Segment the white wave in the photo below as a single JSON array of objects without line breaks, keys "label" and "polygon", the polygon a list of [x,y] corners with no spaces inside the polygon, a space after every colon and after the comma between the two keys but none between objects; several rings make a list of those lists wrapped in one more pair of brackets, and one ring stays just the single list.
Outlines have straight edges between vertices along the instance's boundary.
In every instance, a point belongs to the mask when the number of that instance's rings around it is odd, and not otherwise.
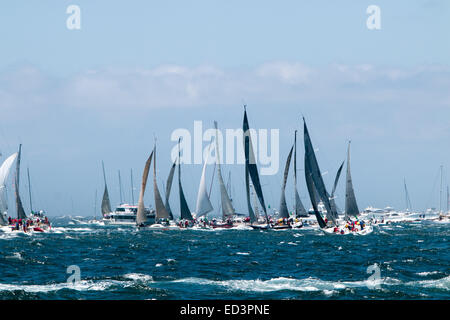
[{"label": "white wave", "polygon": [[5,256],[6,259],[12,259],[23,260],[23,259],[20,253],[18,252],[14,252],[12,256]]},{"label": "white wave", "polygon": [[440,289],[447,291],[450,291],[450,276],[449,276],[439,279],[431,280],[427,280],[415,281],[407,283],[407,285],[413,286],[417,286],[425,288],[429,288]]},{"label": "white wave", "polygon": [[125,274],[124,277],[125,278],[136,281],[141,281],[146,282],[151,281],[153,280],[152,276],[144,274],[136,273],[128,273],[130,274]]},{"label": "white wave", "polygon": [[373,287],[378,284],[384,284],[388,283],[392,284],[397,282],[390,279],[384,279],[376,281],[377,282],[370,281],[340,282],[326,281],[315,278],[297,279],[280,277],[267,280],[231,280],[217,281],[200,278],[186,278],[172,281],[174,282],[203,285],[211,285],[224,287],[230,290],[237,291],[262,292],[270,292],[283,290],[309,292],[322,292],[327,295],[335,293],[338,290],[343,290],[348,288],[363,287]]},{"label": "white wave", "polygon": [[250,252],[236,252],[237,255],[250,255]]},{"label": "white wave", "polygon": [[433,271],[429,272],[422,272],[416,273],[417,275],[422,276],[426,276],[435,274],[439,274],[441,272],[437,271]]}]

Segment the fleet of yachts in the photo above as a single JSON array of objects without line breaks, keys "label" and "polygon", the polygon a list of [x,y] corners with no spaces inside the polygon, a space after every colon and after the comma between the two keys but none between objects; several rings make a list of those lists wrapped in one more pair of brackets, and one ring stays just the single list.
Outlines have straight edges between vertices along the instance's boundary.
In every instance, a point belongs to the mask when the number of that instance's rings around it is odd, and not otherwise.
[{"label": "fleet of yachts", "polygon": [[[450,220],[449,208],[449,192],[447,187],[447,211],[431,209],[423,213],[412,212],[409,205],[407,210],[400,212],[388,207],[381,209],[369,207],[360,212],[356,199],[352,181],[350,165],[350,141],[347,148],[345,191],[345,207],[342,214],[335,203],[335,193],[344,165],[344,161],[339,167],[330,194],[325,185],[305,119],[303,117],[304,158],[304,176],[312,209],[306,210],[300,198],[297,188],[297,131],[294,132],[293,143],[286,160],[282,182],[280,202],[277,210],[270,209],[266,205],[253,148],[246,108],[244,105],[243,132],[242,140],[245,156],[245,183],[247,210],[245,214],[237,213],[223,179],[219,151],[218,139],[211,141],[208,152],[214,148],[216,173],[220,194],[220,208],[221,214],[219,218],[212,218],[207,215],[214,210],[210,198],[211,190],[208,191],[205,171],[209,159],[205,159],[200,180],[195,210],[191,211],[184,195],[181,176],[181,162],[180,139],[178,143],[178,158],[173,162],[168,176],[163,200],[157,183],[156,168],[157,153],[156,142],[145,164],[142,176],[138,205],[122,203],[112,211],[111,207],[104,166],[103,164],[104,190],[101,206],[102,219],[94,222],[115,225],[133,225],[140,229],[146,228],[169,229],[228,229],[273,230],[311,228],[318,228],[326,234],[344,235],[349,234],[367,235],[372,232],[374,226],[404,221],[410,222],[427,220],[446,221]],[[42,211],[36,213],[32,210],[30,181],[28,181],[31,213],[27,215],[24,210],[19,192],[21,145],[19,151],[8,157],[0,167],[0,232],[19,232],[30,233],[51,231],[51,223]],[[16,171],[14,184],[17,214],[14,218],[7,216],[8,210],[6,191],[6,180],[14,162],[16,162]],[[176,169],[178,169],[179,213],[176,219],[170,206],[170,196]],[[144,197],[152,164],[153,166],[153,181],[154,209],[144,206]],[[288,209],[285,192],[292,161],[293,168],[294,200],[292,211]],[[405,183],[406,201],[410,204],[409,197]],[[217,138],[218,134],[218,123],[214,122]],[[74,220],[77,224],[83,221]]]}]

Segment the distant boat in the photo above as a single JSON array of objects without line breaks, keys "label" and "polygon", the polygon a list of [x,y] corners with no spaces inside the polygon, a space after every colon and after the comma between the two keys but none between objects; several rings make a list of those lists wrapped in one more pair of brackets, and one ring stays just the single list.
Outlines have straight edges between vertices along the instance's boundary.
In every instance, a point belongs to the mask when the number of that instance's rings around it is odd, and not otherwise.
[{"label": "distant boat", "polygon": [[360,213],[356,200],[356,198],[354,192],[353,186],[350,169],[350,141],[348,145],[347,157],[346,188],[345,211],[345,220],[347,221],[349,220],[351,216],[357,218]]},{"label": "distant boat", "polygon": [[156,172],[156,142],[155,144],[153,154],[154,157],[153,162],[154,168],[153,172],[154,194],[155,205],[156,217],[155,223],[161,223],[168,224],[170,216],[163,202],[157,185]]}]

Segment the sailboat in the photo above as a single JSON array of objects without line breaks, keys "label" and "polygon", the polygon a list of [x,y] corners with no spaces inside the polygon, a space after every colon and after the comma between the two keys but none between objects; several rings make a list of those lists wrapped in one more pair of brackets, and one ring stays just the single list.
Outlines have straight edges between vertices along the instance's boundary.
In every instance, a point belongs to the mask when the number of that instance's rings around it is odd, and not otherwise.
[{"label": "sailboat", "polygon": [[289,213],[286,202],[285,191],[288,176],[291,159],[294,147],[292,146],[288,155],[286,162],[285,167],[282,184],[280,202],[279,208],[278,219],[272,228],[277,229],[290,229],[291,225],[289,219],[290,218]]},{"label": "sailboat", "polygon": [[137,210],[135,223],[138,228],[142,228],[151,224],[152,222],[149,218],[148,213],[149,213],[146,209],[144,205],[144,196],[146,188],[147,181],[154,150],[152,150],[152,151],[146,162],[144,167],[141,185],[140,193],[139,197]]},{"label": "sailboat", "polygon": [[169,199],[170,197],[171,189],[174,175],[175,171],[176,165],[177,160],[175,160],[172,165],[171,167],[167,181],[166,187],[165,198],[165,206],[169,214],[169,220],[173,221],[174,219],[172,211],[170,207]]},{"label": "sailboat", "polygon": [[215,146],[215,152],[217,171],[217,177],[219,185],[222,213],[222,222],[216,222],[214,219],[211,224],[213,228],[233,228],[233,219],[235,214],[235,210],[231,200],[224,183],[221,168],[220,159],[220,153],[218,141],[218,135],[219,137],[218,129],[218,125],[216,121],[214,121],[215,131],[216,129]]},{"label": "sailboat", "polygon": [[298,193],[297,184],[297,159],[296,155],[297,145],[297,130],[295,130],[294,137],[294,176],[294,188],[295,204],[294,209],[296,218],[303,217],[307,217],[309,216],[305,209],[303,204]]},{"label": "sailboat", "polygon": [[153,182],[154,190],[155,210],[156,214],[155,219],[155,223],[150,227],[154,228],[169,226],[169,220],[170,216],[162,200],[162,198],[157,185],[156,172],[156,142],[153,151]]},{"label": "sailboat", "polygon": [[213,207],[211,203],[209,195],[207,191],[206,178],[206,169],[208,162],[209,156],[209,152],[212,144],[210,144],[208,148],[207,157],[205,160],[202,171],[197,197],[195,216],[197,220],[197,227],[202,228],[208,228],[206,216],[209,212],[213,211]]},{"label": "sailboat", "polygon": [[[246,111],[246,107],[244,104],[243,134],[243,139],[245,155],[245,174],[246,188],[247,202],[248,208],[251,227],[254,229],[267,229],[271,228],[270,222],[268,216],[260,181],[257,167],[250,134],[250,130]],[[260,204],[264,212],[265,218],[265,224],[254,224],[259,222],[258,221],[253,210],[251,206],[250,199],[250,187],[249,184],[251,179],[256,194],[258,198]]]},{"label": "sailboat", "polygon": [[25,212],[20,195],[20,170],[21,154],[22,146],[20,143],[19,148],[17,155],[16,162],[15,189],[15,194],[17,214],[17,218],[15,223],[12,227],[13,231],[33,232],[46,232],[51,230],[51,226],[48,220],[43,211],[31,213],[32,214],[28,217]]},{"label": "sailboat", "polygon": [[187,203],[182,186],[181,181],[181,151],[180,149],[181,137],[178,142],[178,148],[179,152],[178,159],[178,182],[179,186],[180,208],[180,217],[179,226],[183,228],[192,227],[194,223],[194,220],[190,210]]},{"label": "sailboat", "polygon": [[7,196],[6,185],[6,181],[9,175],[10,170],[12,166],[18,155],[18,153],[14,153],[5,160],[0,167],[0,230],[5,231],[10,231],[9,222],[7,218],[8,210]]}]

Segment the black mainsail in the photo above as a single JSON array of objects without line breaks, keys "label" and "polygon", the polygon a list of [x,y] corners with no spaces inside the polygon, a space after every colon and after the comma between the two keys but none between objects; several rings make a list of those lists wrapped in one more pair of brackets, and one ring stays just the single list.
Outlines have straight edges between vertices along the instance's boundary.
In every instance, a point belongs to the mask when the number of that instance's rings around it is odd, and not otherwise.
[{"label": "black mainsail", "polygon": [[294,146],[292,146],[289,153],[286,161],[283,179],[281,191],[280,203],[279,208],[279,218],[284,218],[288,219],[289,217],[289,213],[286,202],[285,191],[288,176],[290,164]]},{"label": "black mainsail", "polygon": [[172,220],[174,219],[172,211],[170,207],[169,201],[171,190],[173,179],[175,171],[176,164],[177,160],[175,160],[172,165],[171,167],[167,181],[166,187],[165,198],[165,206],[169,214],[169,219]]},{"label": "black mainsail", "polygon": [[190,210],[186,201],[181,182],[181,160],[180,141],[181,141],[179,138],[178,147],[179,151],[178,162],[179,160],[178,169],[178,178],[179,186],[180,206],[180,215],[182,220],[193,220],[193,218]]},{"label": "black mainsail", "polygon": [[251,179],[254,189],[265,214],[267,224],[269,224],[269,220],[260,182],[257,166],[251,140],[251,135],[250,133],[248,120],[246,110],[246,106],[244,106],[243,132],[245,154],[245,158],[247,171]]},{"label": "black mainsail", "polygon": [[139,226],[143,226],[147,221],[147,216],[145,211],[144,202],[143,200],[149,173],[151,163],[153,155],[153,149],[149,157],[146,162],[143,173],[141,187],[138,203],[138,206],[136,218],[136,225]]},{"label": "black mainsail", "polygon": [[112,212],[111,207],[108,190],[107,186],[105,170],[104,166],[104,162],[102,160],[102,165],[104,181],[105,187],[102,201],[101,208],[102,216],[104,216]]},{"label": "black mainsail", "polygon": [[297,130],[295,130],[294,147],[294,185],[295,205],[295,209],[294,207],[296,217],[307,217],[308,215],[300,199],[297,188],[297,170],[296,149],[296,144]]},{"label": "black mainsail", "polygon": [[317,204],[313,202],[317,201],[314,195],[311,198],[311,193],[314,193],[314,186],[317,191],[325,207],[327,212],[327,216],[328,220],[332,222],[333,225],[337,225],[336,224],[335,216],[332,211],[328,193],[325,186],[319,166],[316,158],[309,134],[306,124],[304,117],[304,134],[305,156],[305,175],[309,175],[312,180],[312,185],[308,185],[311,201],[313,203],[313,207]]},{"label": "black mainsail", "polygon": [[15,186],[16,208],[17,206],[17,218],[20,219],[26,219],[27,217],[23,207],[19,192],[20,172],[21,149],[22,146],[20,143],[16,164],[16,169]]},{"label": "black mainsail", "polygon": [[[247,201],[249,216],[251,224],[252,224],[257,221],[257,218],[251,204],[250,193],[250,179],[248,167],[247,162],[245,164],[245,175],[246,193]],[[245,144],[245,150],[248,150],[249,146],[249,137],[244,137],[245,141],[244,146]]]},{"label": "black mainsail", "polygon": [[347,168],[346,189],[345,214],[345,218],[346,220],[351,216],[357,217],[359,215],[359,211],[356,200],[353,187],[351,175],[350,170],[350,141],[348,145],[347,164]]}]

